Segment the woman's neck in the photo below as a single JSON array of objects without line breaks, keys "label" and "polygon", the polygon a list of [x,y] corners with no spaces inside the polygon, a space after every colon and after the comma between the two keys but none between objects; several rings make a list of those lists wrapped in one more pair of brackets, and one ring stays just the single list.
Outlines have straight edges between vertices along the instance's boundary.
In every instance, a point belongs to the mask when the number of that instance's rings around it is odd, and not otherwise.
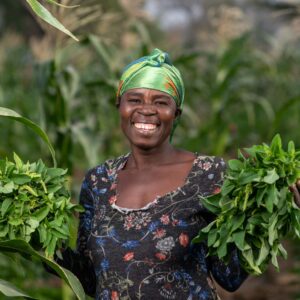
[{"label": "woman's neck", "polygon": [[141,149],[136,147],[132,147],[130,156],[126,165],[126,168],[144,169],[155,166],[172,162],[172,160],[177,151],[172,145],[168,143],[162,147],[158,148],[148,149]]}]

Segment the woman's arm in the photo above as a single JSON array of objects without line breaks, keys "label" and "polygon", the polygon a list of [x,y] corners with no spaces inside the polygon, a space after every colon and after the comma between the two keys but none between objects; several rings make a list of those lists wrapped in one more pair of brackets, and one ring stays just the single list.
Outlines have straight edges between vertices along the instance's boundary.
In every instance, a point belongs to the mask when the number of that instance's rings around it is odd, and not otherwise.
[{"label": "woman's arm", "polygon": [[238,256],[238,250],[234,247],[230,248],[231,255],[228,264],[226,264],[215,256],[209,257],[207,259],[208,267],[211,273],[218,284],[226,290],[232,292],[238,289],[240,286],[248,276],[248,273],[241,267]]},{"label": "woman's arm", "polygon": [[[248,276],[248,273],[241,267],[238,255],[238,250],[233,246],[227,250],[231,253],[230,258],[228,263],[226,264],[216,256],[207,256],[207,262],[208,268],[214,278],[219,285],[228,291],[236,291]],[[214,181],[211,186],[211,191],[212,193],[217,189],[219,193],[218,187],[221,187],[223,183],[223,177],[226,169],[226,165],[222,159],[216,158],[215,160],[214,169],[210,170],[210,172],[214,173]],[[208,224],[211,222],[217,217],[215,215],[208,211],[204,218]]]},{"label": "woman's arm", "polygon": [[56,257],[56,261],[58,264],[74,273],[80,281],[84,289],[86,294],[93,297],[95,293],[96,287],[96,278],[93,264],[87,253],[86,249],[86,245],[91,231],[92,221],[94,213],[93,196],[92,190],[90,189],[89,182],[89,172],[85,178],[83,182],[81,187],[80,198],[80,204],[85,208],[84,212],[80,213],[79,219],[79,223],[77,243],[77,248],[75,251],[69,248],[65,249],[62,253],[62,259]]}]

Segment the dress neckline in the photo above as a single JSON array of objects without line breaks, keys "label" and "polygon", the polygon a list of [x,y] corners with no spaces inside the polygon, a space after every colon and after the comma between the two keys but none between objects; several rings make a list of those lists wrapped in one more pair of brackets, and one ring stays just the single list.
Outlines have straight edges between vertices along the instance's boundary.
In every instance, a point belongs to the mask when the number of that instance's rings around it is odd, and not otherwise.
[{"label": "dress neckline", "polygon": [[141,211],[146,210],[153,206],[154,205],[160,200],[164,198],[174,194],[183,189],[189,182],[189,180],[199,159],[202,156],[195,152],[194,153],[195,157],[188,173],[185,177],[183,184],[172,190],[161,195],[157,195],[153,200],[148,202],[147,204],[142,207],[138,208],[129,208],[120,206],[116,204],[118,196],[117,187],[118,176],[118,172],[124,168],[127,162],[130,155],[130,152],[120,157],[122,163],[118,164],[117,168],[113,170],[112,183],[112,187],[113,185],[112,191],[113,193],[110,201],[109,202],[112,207],[122,213],[127,213],[137,211]]}]

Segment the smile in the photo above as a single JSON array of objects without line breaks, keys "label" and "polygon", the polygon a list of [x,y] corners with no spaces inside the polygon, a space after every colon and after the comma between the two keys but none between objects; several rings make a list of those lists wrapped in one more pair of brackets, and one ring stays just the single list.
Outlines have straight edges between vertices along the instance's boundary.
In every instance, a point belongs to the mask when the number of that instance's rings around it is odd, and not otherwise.
[{"label": "smile", "polygon": [[154,131],[157,127],[157,125],[156,124],[144,123],[134,123],[135,128],[145,131]]}]

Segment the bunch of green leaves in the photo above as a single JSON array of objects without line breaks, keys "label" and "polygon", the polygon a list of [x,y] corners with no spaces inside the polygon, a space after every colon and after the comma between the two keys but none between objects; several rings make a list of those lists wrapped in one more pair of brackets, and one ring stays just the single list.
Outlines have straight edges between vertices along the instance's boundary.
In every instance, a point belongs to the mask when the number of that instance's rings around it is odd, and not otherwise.
[{"label": "bunch of green leaves", "polygon": [[57,247],[61,247],[64,242],[69,239],[69,227],[74,211],[80,211],[80,206],[72,203],[71,204],[69,192],[66,188],[66,170],[58,168],[47,168],[41,160],[33,163],[23,163],[21,159],[14,153],[14,162],[9,161],[8,159],[0,160],[0,241],[19,239],[26,240],[35,250],[44,250],[46,257],[52,257]]},{"label": "bunch of green leaves", "polygon": [[262,274],[270,262],[279,270],[277,256],[287,257],[287,253],[280,240],[289,233],[300,238],[300,212],[293,200],[293,195],[288,189],[300,176],[300,151],[296,151],[293,141],[289,142],[287,152],[283,148],[279,133],[273,139],[270,146],[266,144],[258,145],[245,149],[245,155],[239,150],[238,159],[229,160],[222,187],[220,193],[206,198],[200,198],[205,207],[217,215],[216,219],[200,231],[198,236],[192,242],[207,240],[210,255],[215,255],[227,262],[230,256],[230,248],[233,244],[239,249],[241,263],[244,269],[253,274]]}]

